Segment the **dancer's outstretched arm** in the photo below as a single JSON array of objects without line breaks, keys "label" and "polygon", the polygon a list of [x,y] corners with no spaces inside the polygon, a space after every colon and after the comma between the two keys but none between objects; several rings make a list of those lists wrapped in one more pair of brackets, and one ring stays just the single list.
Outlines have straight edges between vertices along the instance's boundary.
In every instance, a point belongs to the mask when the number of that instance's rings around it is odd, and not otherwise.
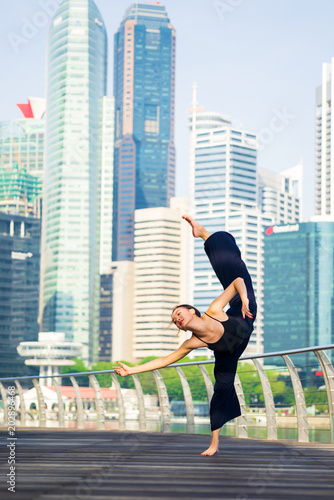
[{"label": "dancer's outstretched arm", "polygon": [[118,375],[122,376],[126,376],[130,375],[154,370],[162,368],[167,366],[181,359],[191,352],[194,349],[201,347],[203,347],[203,343],[195,337],[191,337],[191,338],[185,341],[177,350],[166,356],[158,358],[138,366],[130,367],[122,363],[117,361],[118,365],[113,367]]},{"label": "dancer's outstretched arm", "polygon": [[243,278],[238,277],[225,289],[223,293],[214,300],[211,304],[208,310],[213,314],[221,313],[222,310],[230,301],[238,292],[242,302],[242,314],[245,319],[245,315],[253,319],[253,316],[249,309],[249,301],[247,295],[247,290]]}]

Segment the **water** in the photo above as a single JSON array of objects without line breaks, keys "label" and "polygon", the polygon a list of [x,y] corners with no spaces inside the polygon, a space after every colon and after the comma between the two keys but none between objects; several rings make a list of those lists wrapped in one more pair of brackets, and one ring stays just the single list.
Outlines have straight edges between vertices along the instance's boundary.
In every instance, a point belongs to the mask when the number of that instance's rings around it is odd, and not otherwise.
[{"label": "water", "polygon": [[[330,429],[326,426],[322,426],[309,425],[309,438],[310,442],[326,443],[330,444]],[[284,425],[286,426],[278,426],[277,434],[279,440],[290,440],[297,441],[298,437],[297,427]],[[257,424],[249,424],[248,425],[248,437],[259,439],[267,439],[267,431],[266,426]],[[171,433],[187,433],[187,426],[184,418],[173,418],[171,425]],[[195,434],[210,435],[210,426],[209,419],[207,423],[195,423]],[[161,426],[160,421],[146,421],[146,432],[161,432]],[[235,437],[235,425],[232,421],[222,427],[221,435],[230,436]],[[139,422],[134,420],[126,420],[126,430],[133,431],[139,431]],[[119,430],[118,420],[111,421],[106,421],[105,426],[106,430]],[[84,421],[84,429],[96,429],[96,421]],[[77,426],[75,421],[65,421],[65,428],[74,430]],[[58,428],[57,421],[53,420],[49,420],[45,423],[47,428]],[[39,420],[27,421],[27,427],[39,427]],[[24,429],[18,420],[17,425],[17,430]]]}]

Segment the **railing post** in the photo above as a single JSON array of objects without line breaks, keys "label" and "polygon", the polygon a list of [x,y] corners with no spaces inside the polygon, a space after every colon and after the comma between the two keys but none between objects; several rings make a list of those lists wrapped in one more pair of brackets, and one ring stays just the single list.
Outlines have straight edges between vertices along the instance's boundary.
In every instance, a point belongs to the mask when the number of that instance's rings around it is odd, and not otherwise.
[{"label": "railing post", "polygon": [[23,391],[20,382],[17,380],[15,380],[15,382],[19,396],[20,402],[20,421],[22,426],[26,426],[26,409],[25,402],[23,394]]},{"label": "railing post", "polygon": [[117,396],[117,400],[119,415],[119,420],[118,418],[119,426],[119,430],[125,430],[125,412],[124,401],[119,382],[115,374],[116,373],[110,373],[111,377],[116,389]]},{"label": "railing post", "polygon": [[298,442],[309,442],[308,422],[306,406],[303,388],[296,368],[294,364],[288,355],[283,355],[282,357],[286,364],[288,368],[291,379],[295,397],[297,418],[298,436]]},{"label": "railing post", "polygon": [[243,390],[241,382],[237,373],[235,379],[235,383],[234,383],[237,395],[239,400],[241,411],[241,416],[236,419],[235,422],[236,437],[243,438],[248,438],[248,433],[247,416],[245,399]]},{"label": "railing post", "polygon": [[56,390],[58,405],[58,420],[59,428],[64,428],[65,426],[65,419],[64,404],[63,402],[59,384],[58,383],[55,378],[52,378]]},{"label": "railing post", "polygon": [[139,418],[139,430],[142,431],[146,431],[146,417],[144,401],[144,397],[142,387],[137,375],[133,373],[132,377],[134,381],[137,397],[138,404]]},{"label": "railing post", "polygon": [[80,389],[78,384],[74,376],[70,376],[70,379],[74,388],[76,397],[77,421],[77,428],[79,429],[83,429],[84,427],[84,417],[83,404],[80,392]]},{"label": "railing post", "polygon": [[5,389],[2,383],[0,381],[0,391],[2,399],[3,404],[4,416],[4,425],[7,426],[8,424],[8,409],[7,394]]},{"label": "railing post", "polygon": [[154,370],[153,373],[157,386],[158,390],[159,402],[161,411],[161,415],[162,423],[161,428],[162,432],[171,432],[171,418],[169,401],[168,394],[165,384],[158,370]]},{"label": "railing post", "polygon": [[211,401],[213,394],[214,390],[213,389],[213,385],[209,375],[206,369],[203,365],[200,364],[199,367],[203,377],[206,388],[209,406]]},{"label": "railing post", "polygon": [[195,432],[194,410],[192,397],[190,389],[189,384],[183,371],[180,367],[176,367],[176,371],[177,371],[181,381],[186,409],[187,425],[187,434],[194,434]]},{"label": "railing post", "polygon": [[334,369],[332,364],[329,358],[325,352],[321,351],[313,351],[317,358],[322,369],[326,388],[328,401],[330,421],[331,443],[334,444]]},{"label": "railing post", "polygon": [[39,418],[39,426],[41,427],[45,427],[46,425],[46,405],[44,399],[44,398],[41,387],[38,382],[38,380],[34,378],[32,381],[35,388],[38,402]]},{"label": "railing post", "polygon": [[97,429],[105,429],[105,410],[104,401],[102,397],[101,390],[100,386],[95,376],[95,375],[90,374],[89,376],[88,374],[89,380],[93,388],[95,396],[95,403],[97,415]]},{"label": "railing post", "polygon": [[258,372],[260,379],[263,391],[266,412],[267,422],[267,439],[277,440],[277,423],[275,407],[274,400],[270,383],[266,373],[263,368],[261,364],[257,359],[253,359],[253,362]]}]

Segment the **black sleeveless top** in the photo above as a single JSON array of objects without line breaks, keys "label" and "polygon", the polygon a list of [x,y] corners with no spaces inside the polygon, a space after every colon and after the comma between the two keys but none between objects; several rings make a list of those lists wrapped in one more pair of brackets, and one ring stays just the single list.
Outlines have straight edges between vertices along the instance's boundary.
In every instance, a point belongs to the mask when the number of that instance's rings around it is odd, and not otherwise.
[{"label": "black sleeveless top", "polygon": [[212,319],[222,324],[224,331],[220,339],[214,343],[210,343],[206,342],[199,337],[193,333],[193,335],[207,345],[209,349],[213,350],[215,352],[229,352],[233,353],[244,341],[247,337],[248,338],[253,328],[250,329],[248,322],[241,317],[228,316],[228,319],[224,321],[221,321],[211,316],[206,313],[205,314]]}]

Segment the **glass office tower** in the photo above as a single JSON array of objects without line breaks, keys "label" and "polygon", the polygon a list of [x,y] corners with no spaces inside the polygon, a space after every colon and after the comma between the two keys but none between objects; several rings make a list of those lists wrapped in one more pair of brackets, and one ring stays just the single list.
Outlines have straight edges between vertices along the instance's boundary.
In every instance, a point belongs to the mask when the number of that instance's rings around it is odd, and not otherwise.
[{"label": "glass office tower", "polygon": [[107,35],[102,17],[93,0],[65,0],[56,11],[50,28],[48,44],[45,180],[43,223],[41,299],[42,330],[66,332],[68,338],[84,344],[83,357],[91,362],[97,361],[99,322],[99,251],[100,229],[100,176],[99,133],[102,99],[106,92],[107,46]]},{"label": "glass office tower", "polygon": [[36,370],[25,365],[23,358],[18,355],[17,348],[21,341],[37,341],[39,328],[38,321],[40,262],[40,246],[41,226],[40,219],[32,217],[22,217],[13,213],[7,214],[0,212],[0,278],[1,282],[0,293],[0,377],[12,377],[36,375]]},{"label": "glass office tower", "polygon": [[135,3],[128,8],[119,29],[115,35],[114,52],[115,139],[114,176],[113,252],[113,260],[134,260],[134,209],[168,206],[170,197],[174,195],[175,187],[174,109],[175,77],[175,31],[171,25],[164,6],[158,3]]},{"label": "glass office tower", "polygon": [[[271,226],[266,230],[265,243],[264,282],[264,342],[265,352],[272,352],[334,343],[334,222],[320,217],[313,217],[310,222],[281,226]],[[303,367],[307,362],[308,356],[304,354],[295,357],[295,362]]]},{"label": "glass office tower", "polygon": [[[217,127],[218,115],[208,120],[209,113],[201,113],[191,115],[190,126],[192,132],[191,155],[191,167],[193,174],[193,189],[192,200],[195,218],[212,233],[218,231],[227,231],[232,233],[235,238],[252,279],[258,305],[258,312],[254,331],[249,344],[248,353],[260,353],[263,348],[263,302],[262,298],[263,278],[263,234],[266,227],[271,223],[271,219],[262,214],[257,205],[257,135],[234,126],[226,116],[221,115],[221,125]],[[195,239],[194,243],[193,272],[193,303],[203,313],[214,299],[222,292],[222,288],[212,268],[203,248],[203,240]],[[206,126],[203,120],[197,119],[205,117]]]}]

